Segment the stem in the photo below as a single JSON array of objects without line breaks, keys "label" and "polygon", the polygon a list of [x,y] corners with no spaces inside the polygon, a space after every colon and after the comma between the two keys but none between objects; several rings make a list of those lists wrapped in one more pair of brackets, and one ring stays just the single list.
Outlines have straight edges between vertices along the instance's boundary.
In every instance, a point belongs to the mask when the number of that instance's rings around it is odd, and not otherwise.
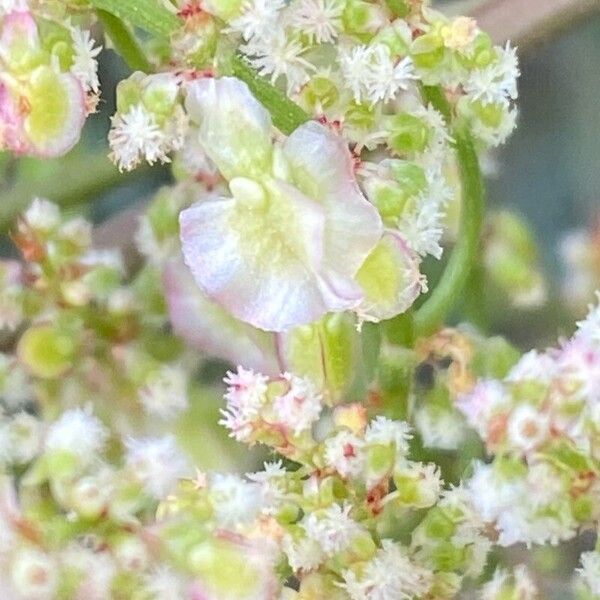
[{"label": "stem", "polygon": [[[454,307],[464,291],[467,280],[477,259],[483,222],[485,199],[484,187],[477,156],[471,136],[466,130],[457,128],[454,132],[455,142],[462,186],[462,201],[459,236],[441,279],[431,294],[415,315],[415,329],[418,335],[423,336],[430,335],[443,323],[444,319]],[[448,118],[449,112],[448,104],[439,88],[424,88],[424,96]]]},{"label": "stem", "polygon": [[146,57],[142,49],[132,33],[122,20],[110,13],[103,10],[96,10],[98,17],[103,26],[105,34],[110,38],[116,51],[120,54],[132,71],[142,71],[146,73],[151,73],[154,69]]}]

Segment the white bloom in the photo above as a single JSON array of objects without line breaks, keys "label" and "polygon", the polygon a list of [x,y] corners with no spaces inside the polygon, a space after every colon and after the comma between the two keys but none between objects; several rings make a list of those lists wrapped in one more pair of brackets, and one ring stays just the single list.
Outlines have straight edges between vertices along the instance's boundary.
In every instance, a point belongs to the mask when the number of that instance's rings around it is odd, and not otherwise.
[{"label": "white bloom", "polygon": [[346,503],[343,507],[337,504],[333,504],[319,515],[311,513],[301,522],[301,526],[305,531],[308,538],[318,543],[324,553],[328,556],[332,556],[346,549],[352,541],[362,530],[359,524],[354,521],[350,516],[352,506]]},{"label": "white bloom", "polygon": [[289,391],[276,398],[273,404],[273,410],[278,422],[293,430],[296,435],[311,428],[312,424],[318,420],[322,409],[322,397],[310,380],[298,377],[286,372],[283,376],[289,384]]},{"label": "white bloom", "polygon": [[415,425],[419,433],[423,440],[425,447],[449,450],[456,450],[464,440],[466,435],[466,429],[464,421],[459,412],[451,408],[441,407],[436,406],[429,403],[425,403],[417,409],[415,416]]},{"label": "white bloom", "polygon": [[280,502],[285,496],[283,484],[287,472],[283,466],[281,459],[280,461],[269,463],[264,463],[264,471],[246,474],[248,479],[259,484],[261,489],[263,508],[264,514],[273,514]]},{"label": "white bloom", "polygon": [[234,527],[251,522],[259,515],[262,505],[261,486],[253,482],[247,482],[239,476],[234,474],[216,474],[211,477],[210,486],[210,496],[217,522],[222,527]]},{"label": "white bloom", "polygon": [[144,158],[150,165],[158,161],[169,162],[166,152],[170,149],[168,138],[158,125],[154,115],[147,110],[140,104],[131,107],[127,113],[114,115],[111,119],[112,126],[108,136],[109,144],[111,149],[110,158],[116,163],[120,170],[133,170]]},{"label": "white bloom", "polygon": [[383,416],[378,416],[370,422],[366,430],[364,439],[367,444],[395,445],[396,451],[399,455],[403,455],[407,453],[409,448],[408,441],[412,438],[410,425],[403,421],[393,421]]},{"label": "white bloom", "polygon": [[600,553],[595,551],[593,552],[585,552],[580,556],[581,568],[577,569],[577,571],[593,595],[600,596]]},{"label": "white bloom", "polygon": [[70,70],[80,81],[86,90],[96,93],[99,91],[98,68],[98,63],[96,59],[103,47],[99,46],[95,47],[89,31],[81,29],[73,25],[70,29],[73,43],[74,57],[74,61]]},{"label": "white bloom", "polygon": [[532,350],[523,355],[516,364],[512,367],[504,381],[511,383],[518,383],[524,381],[531,381],[546,385],[550,384],[557,371],[554,359],[547,353],[540,353],[535,350]]},{"label": "white bloom", "polygon": [[164,566],[160,566],[155,569],[144,577],[145,589],[149,593],[152,600],[179,600],[188,597],[187,584],[178,574],[168,567]]},{"label": "white bloom", "polygon": [[507,426],[507,436],[509,445],[524,452],[528,452],[536,448],[548,438],[550,431],[550,424],[548,415],[541,413],[540,410],[530,405],[525,404],[514,409],[510,415]]},{"label": "white bloom", "polygon": [[484,69],[477,69],[472,72],[464,87],[466,93],[475,101],[480,101],[485,105],[498,103],[507,105],[509,101],[516,99],[518,95],[517,86],[517,80],[520,74],[516,49],[511,47],[509,43],[504,49],[499,49],[497,60]]},{"label": "white bloom", "polygon": [[229,429],[232,436],[239,441],[247,441],[252,431],[252,422],[258,418],[261,409],[267,401],[266,397],[268,378],[263,375],[239,366],[236,373],[228,372],[225,383],[229,385],[225,397],[228,406],[221,412],[224,418],[218,422]]},{"label": "white bloom", "polygon": [[77,570],[81,578],[78,586],[76,598],[80,600],[104,600],[110,596],[112,583],[117,570],[114,560],[108,552],[96,552],[78,543],[72,543],[61,555],[62,561],[71,568]]},{"label": "white bloom", "polygon": [[431,255],[440,260],[443,253],[440,241],[444,232],[444,226],[443,221],[445,214],[436,203],[425,201],[422,205],[417,207],[415,211],[404,215],[402,217],[398,223],[398,228],[402,236],[411,250],[421,256]]},{"label": "white bloom", "polygon": [[600,401],[600,347],[591,340],[581,334],[564,343],[557,356],[557,363],[559,370],[559,377],[565,384],[566,389],[574,389],[577,398],[585,400],[591,407]]},{"label": "white bloom", "polygon": [[390,540],[382,540],[382,547],[375,556],[366,566],[359,579],[353,571],[347,571],[343,572],[344,586],[352,600],[410,600],[421,597],[427,594],[433,581],[433,574],[428,570],[413,563],[407,555],[407,550]]},{"label": "white bloom", "polygon": [[395,98],[399,91],[406,91],[417,77],[414,72],[414,67],[411,57],[406,57],[401,60],[396,60],[392,58],[388,46],[381,44],[372,47],[370,64],[371,68],[369,78],[367,82],[368,100],[373,104],[380,101],[387,102]]},{"label": "white bloom", "polygon": [[308,572],[317,569],[326,558],[318,541],[309,537],[303,537],[298,540],[294,540],[291,536],[287,535],[282,539],[282,548],[287,557],[290,566],[295,573],[300,572]]},{"label": "white bloom", "polygon": [[58,567],[50,556],[34,548],[22,547],[16,554],[12,562],[10,570],[10,576],[12,584],[19,597],[40,600],[50,600],[55,597],[58,584]]},{"label": "white bloom", "polygon": [[470,393],[464,395],[459,397],[455,404],[458,409],[463,413],[466,418],[469,425],[477,431],[482,439],[486,439],[488,435],[488,425],[491,418],[496,413],[508,410],[510,407],[510,398],[501,382],[494,380],[480,380]]},{"label": "white bloom", "polygon": [[272,33],[277,26],[277,22],[280,16],[280,12],[285,6],[285,0],[246,0],[242,6],[242,12],[240,16],[230,22],[229,27],[229,31],[240,33],[246,42],[256,37],[261,38]]},{"label": "white bloom", "polygon": [[283,30],[277,29],[269,35],[259,40],[254,40],[242,46],[242,50],[254,68],[263,76],[269,76],[272,85],[281,77],[286,77],[288,93],[294,93],[309,80],[308,71],[314,70],[314,66],[301,56],[306,50],[298,39],[290,38]]},{"label": "white bloom", "polygon": [[88,462],[101,452],[108,438],[108,431],[100,421],[88,410],[76,408],[64,412],[59,419],[50,425],[46,435],[45,446],[47,451],[68,452],[80,458],[83,463]]},{"label": "white bloom", "polygon": [[344,9],[344,4],[343,0],[300,0],[292,5],[290,9],[289,20],[292,26],[308,37],[311,43],[329,43],[335,41],[342,25],[341,20]]},{"label": "white bloom", "polygon": [[356,102],[360,102],[367,94],[367,83],[371,75],[371,66],[372,52],[370,48],[366,46],[348,46],[339,49],[339,60],[346,87],[351,91]]},{"label": "white bloom", "polygon": [[186,474],[188,467],[187,460],[177,446],[175,439],[171,435],[161,438],[129,439],[126,443],[126,463],[133,475],[144,487],[149,494],[157,499],[164,499],[178,480]]},{"label": "white bloom", "polygon": [[0,16],[9,14],[13,12],[27,11],[29,8],[28,4],[28,0],[0,0]]},{"label": "white bloom", "polygon": [[11,457],[13,461],[19,464],[24,464],[34,459],[38,453],[41,447],[42,433],[42,424],[36,417],[24,412],[22,412],[12,417],[8,425],[8,435],[10,442]]},{"label": "white bloom", "polygon": [[[600,303],[595,306],[593,305],[589,305],[589,310],[585,319],[577,322],[578,330],[576,334],[577,336],[581,336],[589,339],[600,346]],[[596,296],[599,301],[600,299],[600,291],[596,291]]]},{"label": "white bloom", "polygon": [[164,419],[170,419],[183,412],[188,406],[187,388],[188,382],[187,374],[182,367],[175,365],[163,365],[157,370],[152,372],[148,378],[143,388],[139,390],[138,397],[148,414]]},{"label": "white bloom", "polygon": [[61,218],[59,207],[54,203],[42,198],[35,198],[30,206],[24,214],[24,218],[27,224],[33,229],[40,232],[47,233],[58,226]]},{"label": "white bloom", "polygon": [[364,465],[364,441],[354,434],[347,430],[343,430],[325,441],[325,462],[329,467],[333,468],[343,477],[356,477],[362,473]]}]

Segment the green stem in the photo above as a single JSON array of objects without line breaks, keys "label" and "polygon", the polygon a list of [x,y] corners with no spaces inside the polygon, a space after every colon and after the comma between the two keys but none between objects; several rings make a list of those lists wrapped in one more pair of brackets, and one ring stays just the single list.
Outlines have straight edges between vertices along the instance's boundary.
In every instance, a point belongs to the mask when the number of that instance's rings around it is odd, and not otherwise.
[{"label": "green stem", "polygon": [[[442,325],[445,318],[452,310],[463,293],[466,283],[477,260],[483,223],[485,199],[484,187],[477,156],[471,136],[466,130],[457,128],[454,132],[455,143],[462,187],[462,204],[458,240],[453,250],[441,279],[431,294],[415,315],[415,329],[418,335],[424,336],[429,335]],[[448,104],[439,88],[424,88],[424,96],[448,118],[450,111]]]},{"label": "green stem", "polygon": [[117,53],[120,54],[130,68],[134,71],[141,71],[149,73],[154,70],[151,64],[147,59],[142,49],[132,33],[122,20],[110,13],[103,10],[96,10],[98,17],[103,26],[105,34],[110,38]]}]

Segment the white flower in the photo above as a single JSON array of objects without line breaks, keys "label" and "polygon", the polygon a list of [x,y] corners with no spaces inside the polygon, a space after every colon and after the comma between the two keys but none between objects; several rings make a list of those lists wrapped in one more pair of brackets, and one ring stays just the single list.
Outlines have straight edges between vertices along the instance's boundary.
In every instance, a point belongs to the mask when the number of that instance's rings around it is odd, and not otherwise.
[{"label": "white flower", "polygon": [[175,439],[171,435],[160,438],[130,439],[126,441],[126,465],[131,470],[133,475],[144,487],[149,494],[157,499],[164,499],[171,490],[177,481],[185,475],[188,469],[187,460],[177,446]]},{"label": "white flower", "polygon": [[300,572],[309,572],[318,568],[319,566],[326,558],[320,545],[316,540],[309,537],[303,537],[298,540],[294,540],[291,536],[287,535],[282,539],[282,548],[287,557],[290,566],[295,573]]},{"label": "white flower", "polygon": [[[577,336],[581,336],[589,339],[600,346],[600,303],[595,306],[590,304],[588,308],[588,313],[585,319],[577,322],[578,330],[576,334]],[[596,296],[599,301],[600,299],[600,291],[596,291]]]},{"label": "white flower", "polygon": [[59,580],[59,572],[58,567],[50,556],[32,547],[22,547],[17,552],[10,567],[10,579],[19,598],[29,598],[37,600],[50,600],[55,597]]},{"label": "white flower", "polygon": [[248,479],[259,484],[261,489],[263,507],[262,509],[264,514],[273,514],[280,503],[285,497],[284,482],[283,480],[287,473],[281,461],[269,463],[264,463],[264,471],[246,474]]},{"label": "white flower", "polygon": [[436,202],[425,201],[412,212],[407,214],[404,214],[398,223],[398,228],[402,236],[411,250],[421,256],[431,255],[440,260],[443,253],[443,249],[440,244],[444,231],[444,226],[443,221],[445,217],[445,213]]},{"label": "white flower", "polygon": [[298,39],[290,38],[283,30],[277,29],[268,36],[250,42],[240,47],[254,68],[263,76],[269,76],[272,85],[281,77],[285,77],[287,82],[287,89],[289,94],[295,92],[309,80],[308,71],[314,70],[314,66],[301,56],[306,50]]},{"label": "white flower", "polygon": [[308,37],[310,43],[329,43],[335,41],[342,26],[341,19],[344,9],[344,0],[300,0],[291,5],[289,20],[292,26]]},{"label": "white flower", "polygon": [[258,416],[267,399],[266,397],[268,378],[263,375],[239,366],[236,373],[228,372],[225,383],[229,385],[225,397],[228,406],[221,412],[224,418],[218,422],[231,430],[231,436],[240,441],[247,441],[252,431],[252,423]]},{"label": "white flower", "polygon": [[82,462],[86,463],[93,459],[104,447],[109,435],[107,430],[101,422],[88,410],[76,408],[64,412],[59,419],[50,425],[46,435],[45,446],[47,451],[67,452],[79,457]]},{"label": "white flower", "polygon": [[285,6],[285,0],[246,0],[242,6],[242,14],[229,23],[229,31],[240,33],[246,42],[256,37],[261,38],[266,35],[270,35],[277,26],[277,22],[280,16],[280,12]]},{"label": "white flower", "polygon": [[354,538],[362,532],[362,527],[350,517],[350,513],[352,506],[345,503],[343,507],[337,504],[333,504],[319,515],[311,513],[301,522],[301,526],[305,531],[308,538],[318,543],[324,553],[330,557],[346,549],[350,544]]},{"label": "white flower", "polygon": [[342,430],[332,437],[328,438],[325,442],[325,452],[324,456],[326,465],[333,468],[343,477],[356,477],[362,473],[364,465],[364,441],[354,434],[347,430]]},{"label": "white flower", "polygon": [[187,387],[188,383],[186,371],[181,367],[176,365],[164,365],[150,374],[143,388],[139,390],[138,397],[148,414],[164,419],[171,419],[184,411],[188,405]]},{"label": "white flower", "polygon": [[251,522],[259,515],[262,505],[261,486],[253,482],[247,482],[239,476],[234,474],[216,474],[211,477],[210,484],[210,496],[217,522],[221,527],[234,527]]},{"label": "white flower", "polygon": [[470,393],[459,397],[455,405],[465,416],[469,425],[477,431],[482,439],[486,439],[488,434],[488,427],[489,421],[495,413],[507,410],[510,406],[510,398],[501,382],[493,380],[480,380]]},{"label": "white flower", "polygon": [[600,552],[586,552],[580,555],[581,568],[577,569],[577,571],[594,596],[600,596]]},{"label": "white flower", "polygon": [[96,58],[103,48],[100,46],[94,48],[94,41],[91,37],[90,32],[75,26],[71,26],[70,30],[73,43],[74,57],[74,61],[70,69],[73,74],[78,78],[86,90],[96,93],[99,91],[98,68],[98,63]]},{"label": "white flower", "polygon": [[0,16],[9,14],[12,12],[17,12],[26,11],[29,9],[28,4],[28,0],[0,0]]},{"label": "white flower", "polygon": [[78,543],[72,543],[61,555],[62,562],[78,572],[81,579],[78,585],[76,598],[88,600],[104,600],[110,596],[112,583],[117,571],[116,563],[108,552],[96,552]]},{"label": "white flower", "polygon": [[159,566],[144,577],[145,589],[149,593],[152,600],[179,600],[188,597],[187,584],[184,579],[167,566]]},{"label": "white flower", "polygon": [[367,444],[395,445],[397,454],[402,455],[406,454],[409,448],[408,441],[412,438],[410,425],[403,421],[393,421],[383,416],[378,416],[370,422],[366,430],[364,439]]},{"label": "white flower", "polygon": [[140,104],[131,107],[127,113],[123,114],[118,113],[111,118],[111,129],[108,136],[109,143],[111,150],[110,157],[117,165],[121,171],[134,169],[144,158],[150,165],[158,161],[169,162],[166,152],[169,148],[168,139],[157,123],[154,115],[147,110]]},{"label": "white flower", "polygon": [[516,364],[512,367],[504,381],[511,383],[518,383],[524,381],[531,381],[546,385],[550,384],[557,372],[556,363],[550,354],[546,353],[540,353],[536,350],[532,350],[523,355]]},{"label": "white flower", "polygon": [[367,83],[371,75],[371,68],[372,52],[370,48],[366,46],[348,46],[339,49],[339,60],[346,87],[351,91],[356,102],[360,102],[367,94]]},{"label": "white flower", "polygon": [[380,101],[387,102],[395,98],[399,91],[406,91],[417,77],[414,72],[414,67],[411,57],[406,57],[401,60],[394,60],[391,56],[388,46],[380,44],[372,48],[371,52],[369,80],[367,80],[368,100],[373,104]]},{"label": "white flower", "polygon": [[42,433],[42,424],[37,418],[25,412],[21,412],[12,417],[8,425],[8,435],[10,442],[11,459],[18,464],[24,464],[34,459],[41,447]]},{"label": "white flower", "polygon": [[505,48],[497,50],[498,56],[497,60],[484,69],[477,69],[472,72],[464,87],[466,93],[475,101],[481,101],[484,105],[491,104],[501,104],[508,105],[509,101],[518,97],[517,80],[520,74],[516,52],[516,48],[512,48],[508,42]]},{"label": "white flower", "polygon": [[436,406],[430,403],[425,403],[417,409],[415,416],[415,424],[417,429],[423,440],[425,447],[449,450],[456,450],[464,440],[466,435],[466,429],[464,421],[459,412],[451,408],[442,407]]},{"label": "white flower", "polygon": [[310,380],[298,377],[289,373],[284,373],[283,377],[289,384],[289,390],[284,394],[276,398],[273,404],[273,408],[277,421],[293,431],[297,435],[311,428],[312,424],[318,420],[322,410],[322,397]]},{"label": "white flower", "polygon": [[61,219],[59,207],[54,203],[42,198],[35,198],[30,206],[24,214],[24,218],[27,224],[34,230],[46,233],[57,227]]},{"label": "white flower", "polygon": [[359,579],[353,571],[348,570],[343,573],[345,588],[352,600],[409,600],[422,597],[427,594],[433,581],[433,574],[428,570],[413,563],[407,555],[407,550],[390,540],[382,540],[382,547],[375,556],[366,566]]},{"label": "white flower", "polygon": [[507,426],[507,436],[509,445],[524,452],[528,452],[534,449],[544,442],[548,438],[550,431],[550,424],[548,415],[541,413],[540,410],[530,405],[524,404],[514,409],[510,415]]}]

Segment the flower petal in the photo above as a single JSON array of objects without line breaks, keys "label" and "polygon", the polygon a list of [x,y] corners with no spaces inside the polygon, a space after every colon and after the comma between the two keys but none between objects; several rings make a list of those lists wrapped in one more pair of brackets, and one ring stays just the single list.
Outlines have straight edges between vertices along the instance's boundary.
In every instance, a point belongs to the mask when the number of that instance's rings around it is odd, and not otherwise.
[{"label": "flower petal", "polygon": [[363,290],[365,297],[357,312],[363,320],[376,322],[391,318],[406,311],[413,303],[422,291],[423,281],[418,268],[418,259],[410,250],[400,235],[393,232],[386,232],[379,243],[367,258],[356,277]]},{"label": "flower petal", "polygon": [[237,200],[218,198],[203,201],[182,212],[180,219],[184,257],[197,282],[209,297],[217,302],[238,318],[257,327],[270,331],[283,331],[295,326],[313,322],[328,312],[337,312],[356,307],[362,298],[362,292],[355,282],[328,270],[323,261],[323,241],[325,217],[321,207],[288,184],[273,180],[267,183],[268,199],[264,207],[247,206]]},{"label": "flower petal", "polygon": [[275,376],[280,372],[275,350],[275,341],[272,335],[256,329],[232,317],[225,309],[208,299],[198,287],[182,260],[173,260],[166,264],[163,274],[163,279],[170,318],[175,332],[187,341],[189,345],[214,357],[218,357],[235,365],[241,364],[265,374]]},{"label": "flower petal", "polygon": [[186,109],[192,120],[198,124],[200,141],[206,153],[213,161],[227,180],[237,177],[248,177],[257,180],[271,173],[273,148],[271,135],[272,125],[269,113],[254,97],[246,84],[235,78],[226,77],[218,79],[198,79],[187,86]]},{"label": "flower petal", "polygon": [[326,262],[337,272],[349,277],[353,277],[382,235],[382,223],[377,210],[364,196],[359,188],[354,175],[352,158],[345,142],[342,138],[318,123],[310,122],[298,128],[286,141],[284,147],[284,154],[291,167],[294,184],[306,195],[322,203],[325,209],[327,221],[325,243]]},{"label": "flower petal", "polygon": [[51,67],[43,66],[36,69],[29,78],[26,95],[30,111],[24,121],[24,131],[31,145],[30,153],[45,157],[53,157],[62,155],[69,151],[79,140],[86,116],[85,95],[82,85],[76,77],[67,73],[56,73]]}]

